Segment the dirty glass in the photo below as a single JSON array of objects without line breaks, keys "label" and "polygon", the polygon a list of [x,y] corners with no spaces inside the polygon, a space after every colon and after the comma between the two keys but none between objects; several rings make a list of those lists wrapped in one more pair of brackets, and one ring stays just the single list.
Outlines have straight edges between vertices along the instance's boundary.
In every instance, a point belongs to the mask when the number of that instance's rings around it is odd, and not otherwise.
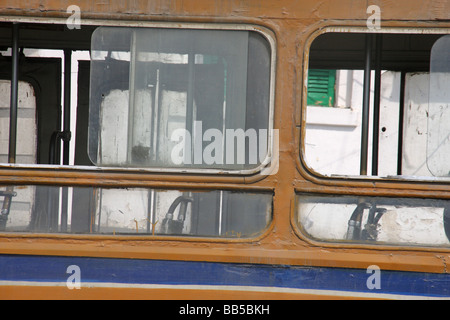
[{"label": "dirty glass", "polygon": [[444,36],[436,42],[432,49],[431,60],[429,107],[428,116],[428,139],[427,160],[428,168],[435,176],[446,177],[450,177],[450,89],[450,36]]},{"label": "dirty glass", "polygon": [[417,246],[450,247],[450,201],[446,200],[403,198],[371,197],[335,196],[305,195],[301,194],[297,196],[297,222],[300,229],[308,236],[318,241],[394,245]]},{"label": "dirty glass", "polygon": [[[448,108],[450,79],[450,37],[439,34],[419,34],[414,29],[410,34],[380,33],[375,34],[330,32],[321,35],[312,42],[309,54],[309,68],[306,76],[308,97],[319,89],[328,94],[329,72],[336,75],[331,90],[335,97],[331,105],[321,106],[308,98],[305,112],[306,117],[303,156],[306,165],[313,171],[321,175],[330,177],[363,176],[399,179],[438,181],[448,181],[450,167],[450,112]],[[370,52],[372,59],[370,81],[365,81],[365,59]],[[376,68],[379,64],[379,86],[377,86]],[[320,79],[316,78],[319,71],[325,75]],[[371,50],[367,50],[366,43],[372,44]],[[369,99],[364,100],[365,93],[370,93]],[[368,118],[363,117],[367,112],[369,121],[362,121]],[[379,109],[376,101],[379,96]]]},{"label": "dirty glass", "polygon": [[270,45],[260,33],[248,31],[141,28],[116,28],[100,27],[93,33],[91,57],[92,57],[89,139],[89,156],[95,165],[153,168],[178,168],[243,170],[256,168],[266,159],[268,142],[271,56]]},{"label": "dirty glass", "polygon": [[272,194],[268,193],[219,191],[202,191],[204,192],[146,189],[111,189],[84,187],[18,186],[9,186],[0,188],[0,231],[15,233],[47,233],[82,234],[156,236],[184,236],[232,238],[252,238],[262,233],[268,226],[272,218]]}]

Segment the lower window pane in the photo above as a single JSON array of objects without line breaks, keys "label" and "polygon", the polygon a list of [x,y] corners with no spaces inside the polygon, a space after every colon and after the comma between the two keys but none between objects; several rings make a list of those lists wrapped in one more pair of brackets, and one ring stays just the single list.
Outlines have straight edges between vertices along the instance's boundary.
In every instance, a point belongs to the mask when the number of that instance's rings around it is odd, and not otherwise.
[{"label": "lower window pane", "polygon": [[333,242],[348,242],[365,243],[422,246],[450,247],[450,201],[442,200],[374,197],[331,196],[297,195],[297,223],[304,233],[317,240]]},{"label": "lower window pane", "polygon": [[75,187],[19,186],[21,187],[3,187],[0,191],[0,232],[57,233],[90,234],[135,235],[166,235],[235,238],[250,238],[261,234],[268,226],[272,218],[272,194],[266,193],[219,191],[202,192],[144,189],[111,189]]}]

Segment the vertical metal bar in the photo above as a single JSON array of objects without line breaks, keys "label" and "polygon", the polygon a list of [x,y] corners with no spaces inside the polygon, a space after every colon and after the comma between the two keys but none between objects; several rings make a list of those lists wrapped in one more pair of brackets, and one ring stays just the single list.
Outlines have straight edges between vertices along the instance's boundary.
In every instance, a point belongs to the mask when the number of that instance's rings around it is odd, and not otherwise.
[{"label": "vertical metal bar", "polygon": [[147,233],[149,233],[153,235],[153,233],[155,229],[156,221],[155,223],[156,218],[155,213],[155,207],[156,193],[154,189],[151,189],[148,194],[148,207],[147,226]]},{"label": "vertical metal bar", "polygon": [[[64,108],[63,131],[63,165],[69,165],[70,149],[70,133],[71,129],[70,127],[71,117],[71,74],[72,56],[72,52],[69,48],[64,51]],[[67,232],[68,214],[68,188],[63,186],[62,190],[61,201],[62,201],[61,216],[61,232]]]},{"label": "vertical metal bar", "polygon": [[405,98],[406,76],[406,72],[402,71],[401,76],[400,92],[399,113],[399,126],[398,145],[397,168],[397,175],[402,175],[402,167],[403,143],[404,121],[404,112]]},{"label": "vertical metal bar", "polygon": [[370,106],[371,75],[372,49],[372,35],[366,35],[365,58],[364,84],[363,101],[362,129],[361,140],[361,148],[360,175],[367,175],[368,159],[369,118]]},{"label": "vertical metal bar", "polygon": [[128,131],[127,142],[127,163],[132,165],[133,161],[133,153],[134,135],[134,131],[135,111],[134,111],[136,87],[135,84],[136,79],[137,57],[137,31],[133,31],[132,35],[131,44],[130,60],[129,93]]},{"label": "vertical metal bar", "polygon": [[[18,42],[19,42],[19,23],[13,23],[12,40],[12,71],[11,82],[10,105],[10,116],[9,139],[9,144],[8,163],[16,163],[16,153],[17,131],[18,105],[18,72],[19,50]],[[12,200],[12,195],[14,192],[14,187],[8,185],[5,193],[10,195],[5,195],[1,211],[0,212],[0,231],[4,231],[6,229],[6,225],[10,211]]]},{"label": "vertical metal bar", "polygon": [[103,189],[99,188],[99,192],[97,193],[99,198],[98,201],[98,210],[97,208],[98,214],[98,219],[97,228],[97,232],[100,233],[102,214],[103,195]]},{"label": "vertical metal bar", "polygon": [[196,159],[195,158],[195,152],[194,148],[196,144],[195,143],[196,138],[199,138],[195,136],[194,127],[194,99],[195,65],[195,57],[194,50],[191,50],[188,56],[188,74],[186,110],[186,130],[191,136],[192,141],[190,146],[187,141],[186,148],[191,148],[191,163],[194,164]]},{"label": "vertical metal bar", "polygon": [[160,78],[160,69],[157,69],[156,80],[155,93],[155,97],[154,104],[152,110],[152,120],[151,118],[152,134],[151,140],[152,142],[152,146],[151,148],[153,157],[152,160],[159,161],[158,155],[159,153],[159,133],[160,123],[159,119],[160,115],[161,100],[160,93],[162,93],[161,89]]},{"label": "vertical metal bar", "polygon": [[219,195],[220,199],[219,200],[219,224],[218,235],[219,237],[222,236],[223,228],[223,205],[224,195],[224,191],[222,190]]},{"label": "vertical metal bar", "polygon": [[382,45],[383,41],[382,34],[376,34],[376,45],[375,68],[375,77],[374,100],[374,107],[373,130],[373,141],[372,164],[372,175],[377,176],[379,167],[379,134],[380,120],[381,80],[381,65]]},{"label": "vertical metal bar", "polygon": [[17,131],[18,104],[18,71],[19,49],[18,43],[19,39],[19,24],[14,22],[13,26],[12,41],[12,70],[11,85],[10,108],[10,116],[9,139],[9,154],[8,159],[9,163],[16,163],[16,153]]},{"label": "vertical metal bar", "polygon": [[72,50],[66,49],[64,52],[64,110],[63,129],[64,133],[63,138],[64,143],[63,146],[63,165],[69,165],[70,149],[70,135],[71,127],[70,129],[71,121],[71,77],[72,55]]},{"label": "vertical metal bar", "polygon": [[193,106],[194,102],[194,91],[195,73],[194,75],[195,69],[195,55],[192,50],[188,56],[188,82],[187,95],[186,118],[186,124],[187,128],[186,128],[189,132],[189,129],[193,127],[194,113],[193,115],[194,110]]}]

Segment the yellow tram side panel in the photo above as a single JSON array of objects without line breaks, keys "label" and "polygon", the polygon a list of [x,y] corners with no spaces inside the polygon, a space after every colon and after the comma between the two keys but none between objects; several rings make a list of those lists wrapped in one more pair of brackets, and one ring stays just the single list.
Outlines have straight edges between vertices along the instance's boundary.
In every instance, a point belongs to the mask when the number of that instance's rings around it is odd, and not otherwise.
[{"label": "yellow tram side panel", "polygon": [[[373,264],[379,265],[382,269],[442,273],[448,273],[447,267],[450,257],[447,250],[422,248],[395,248],[387,246],[366,246],[317,243],[304,237],[293,222],[295,191],[319,192],[323,194],[364,194],[381,195],[394,194],[398,196],[424,195],[449,199],[449,185],[439,185],[430,190],[428,183],[419,185],[344,181],[337,186],[332,182],[317,178],[309,173],[298,160],[299,132],[294,128],[301,123],[301,115],[303,50],[312,33],[325,26],[365,26],[367,15],[366,3],[333,0],[321,1],[233,1],[185,0],[150,2],[144,0],[104,4],[85,0],[77,2],[81,12],[81,23],[127,25],[130,21],[144,25],[149,22],[214,23],[254,24],[263,26],[275,33],[277,44],[275,127],[280,129],[280,169],[277,175],[264,179],[230,179],[177,176],[171,182],[159,175],[156,179],[153,175],[93,173],[67,171],[51,172],[44,170],[13,172],[2,169],[0,173],[1,184],[6,184],[16,181],[23,183],[59,184],[140,186],[151,187],[196,187],[197,180],[202,183],[202,188],[258,188],[275,191],[274,208],[274,220],[270,228],[259,238],[248,241],[233,241],[172,238],[150,238],[143,239],[94,236],[24,235],[0,235],[1,254],[14,254],[80,256],[182,260],[189,259],[200,261],[340,267],[364,269]],[[382,9],[382,27],[431,27],[448,28],[449,24],[441,20],[448,19],[450,4],[446,1],[375,1]],[[0,1],[0,12],[2,21],[54,22],[63,23],[70,15],[60,1],[5,1]],[[243,186],[243,180],[250,181],[249,185]]]}]

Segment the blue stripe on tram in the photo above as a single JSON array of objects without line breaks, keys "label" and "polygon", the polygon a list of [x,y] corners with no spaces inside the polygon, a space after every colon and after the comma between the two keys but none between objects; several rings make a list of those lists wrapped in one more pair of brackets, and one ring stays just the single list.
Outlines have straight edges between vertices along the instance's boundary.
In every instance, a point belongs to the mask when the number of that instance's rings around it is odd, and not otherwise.
[{"label": "blue stripe on tram", "polygon": [[306,267],[271,265],[261,265],[180,261],[98,258],[30,256],[0,255],[0,281],[66,282],[70,275],[66,273],[69,266],[76,265],[81,269],[81,282],[98,283],[173,285],[244,286],[257,287],[274,287],[279,288],[344,291],[349,292],[423,296],[430,297],[450,297],[450,275],[429,273],[390,271],[381,271],[379,289],[369,289],[367,283],[371,275],[366,270],[316,267]]}]

